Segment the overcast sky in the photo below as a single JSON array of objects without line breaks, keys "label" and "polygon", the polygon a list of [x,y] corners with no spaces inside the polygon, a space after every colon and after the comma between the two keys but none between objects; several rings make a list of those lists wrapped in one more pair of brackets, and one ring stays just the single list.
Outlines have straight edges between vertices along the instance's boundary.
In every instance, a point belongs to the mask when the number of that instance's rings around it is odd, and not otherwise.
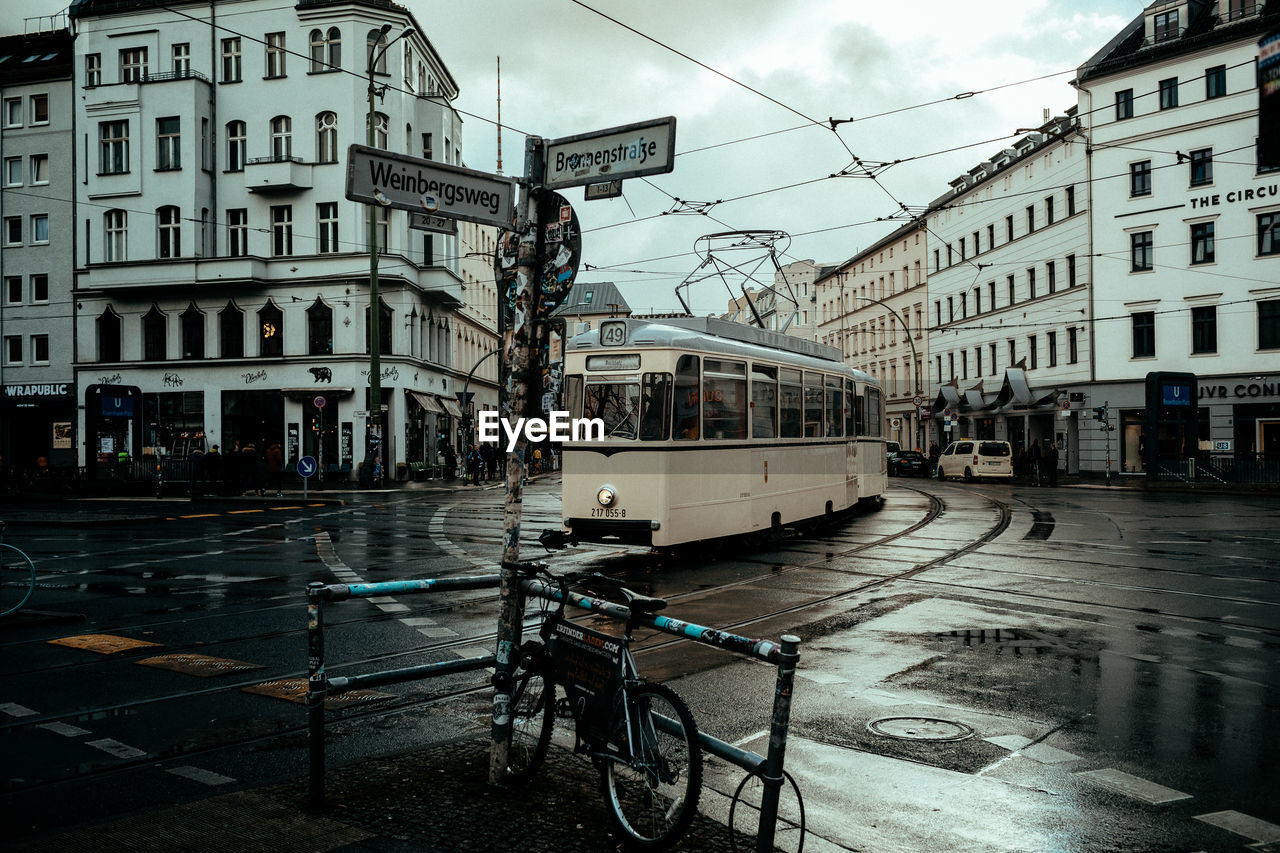
[{"label": "overcast sky", "polygon": [[[569,0],[400,0],[415,16],[462,90],[455,104],[464,114],[463,152],[467,167],[491,172],[497,165],[497,61],[501,56],[503,172],[522,172],[524,134],[559,138],[673,114],[677,120],[675,171],[624,183],[624,199],[584,202],[581,188],[564,189],[584,228],[582,281],[616,281],[636,312],[676,308],[674,288],[698,266],[695,243],[702,234],[745,229],[777,230],[792,235],[781,262],[802,259],[842,262],[902,223],[877,220],[899,212],[898,201],[916,209],[945,192],[949,180],[1013,141],[1015,129],[1040,125],[1046,108],[1056,116],[1075,104],[1073,71],[1143,9],[1141,0],[1023,0],[1017,2],[917,0],[899,5],[837,0],[591,0],[583,6]],[[0,32],[23,32],[23,17],[65,9],[65,0],[0,1]],[[723,285],[708,281],[693,290],[696,311],[723,311],[728,298]],[[866,164],[902,162],[877,170],[878,180],[830,176],[853,166],[850,151]],[[707,212],[661,215],[682,208],[675,197]],[[859,120],[839,126],[839,140],[825,122],[830,118]],[[590,10],[595,9],[644,34],[640,36]],[[666,47],[716,69],[711,72]]]}]

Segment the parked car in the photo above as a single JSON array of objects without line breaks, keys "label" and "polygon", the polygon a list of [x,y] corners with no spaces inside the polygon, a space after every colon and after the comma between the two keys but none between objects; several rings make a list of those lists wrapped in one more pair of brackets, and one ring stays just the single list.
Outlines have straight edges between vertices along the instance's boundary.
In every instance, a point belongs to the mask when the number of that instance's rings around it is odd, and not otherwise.
[{"label": "parked car", "polygon": [[885,446],[887,467],[888,475],[893,476],[895,469],[895,461],[896,456],[901,450],[900,443],[895,441],[887,441]]},{"label": "parked car", "polygon": [[890,474],[897,476],[930,476],[928,456],[917,450],[902,450],[897,453],[893,463],[890,468]]},{"label": "parked car", "polygon": [[1012,479],[1013,473],[1011,445],[1007,441],[962,439],[951,443],[938,460],[937,475],[942,481],[949,477],[962,477],[966,480],[986,478]]}]

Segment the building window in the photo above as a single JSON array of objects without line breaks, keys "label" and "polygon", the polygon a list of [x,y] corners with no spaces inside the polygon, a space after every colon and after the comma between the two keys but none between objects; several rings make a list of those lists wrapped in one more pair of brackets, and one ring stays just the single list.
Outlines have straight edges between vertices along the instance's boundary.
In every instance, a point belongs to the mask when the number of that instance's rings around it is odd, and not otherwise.
[{"label": "building window", "polygon": [[1130,196],[1134,197],[1150,195],[1152,191],[1152,172],[1150,159],[1130,164]]},{"label": "building window", "polygon": [[22,335],[12,335],[4,337],[5,349],[5,365],[21,365],[23,361]]},{"label": "building window", "polygon": [[1253,15],[1255,13],[1257,5],[1256,0],[1228,0],[1228,20],[1232,21],[1237,20],[1242,17]]},{"label": "building window", "polygon": [[968,351],[963,349],[960,353],[961,359],[961,377],[964,381],[968,379],[968,361],[967,357]]},{"label": "building window", "polygon": [[980,286],[974,289],[974,300],[975,314],[979,316],[982,312],[982,294]]},{"label": "building window", "polygon": [[4,279],[4,302],[8,305],[14,305],[21,304],[23,300],[23,280],[21,276],[6,276]]},{"label": "building window", "polygon": [[10,157],[5,159],[4,164],[4,180],[5,186],[20,186],[23,184],[22,169],[22,157]]},{"label": "building window", "polygon": [[948,360],[949,378],[953,380],[956,378],[955,363],[955,357],[954,353],[948,353]]},{"label": "building window", "polygon": [[337,27],[331,27],[325,32],[319,29],[312,30],[310,34],[310,44],[311,72],[316,73],[340,70],[341,62],[341,33]]},{"label": "building window", "polygon": [[336,163],[338,158],[337,116],[335,112],[327,111],[316,116],[317,136],[317,163]]},{"label": "building window", "polygon": [[222,39],[221,44],[222,78],[220,82],[227,83],[240,82],[242,78],[241,51],[241,38],[235,37]]},{"label": "building window", "polygon": [[140,82],[147,76],[148,64],[147,47],[123,49],[119,52],[120,62],[120,82],[125,83],[135,83]]},{"label": "building window", "polygon": [[181,256],[181,247],[180,232],[181,220],[180,211],[177,206],[166,206],[158,209],[156,215],[157,219],[158,239],[157,258],[177,258]]},{"label": "building window", "polygon": [[1156,14],[1154,18],[1153,38],[1156,43],[1177,37],[1179,33],[1179,18],[1178,9]]},{"label": "building window", "polygon": [[245,163],[246,142],[247,136],[247,127],[245,121],[231,121],[226,125],[227,143],[227,171],[239,171],[243,170]]},{"label": "building window", "polygon": [[1175,77],[1166,79],[1159,81],[1159,108],[1162,110],[1173,108],[1178,106],[1178,79]]},{"label": "building window", "polygon": [[21,127],[23,123],[23,110],[21,98],[6,98],[4,101],[4,127],[8,128]]},{"label": "building window", "polygon": [[1115,117],[1117,121],[1127,119],[1133,117],[1133,91],[1131,88],[1118,91],[1115,94]]},{"label": "building window", "polygon": [[983,356],[982,349],[980,346],[974,349],[975,357],[975,376],[980,378],[983,374]]},{"label": "building window", "polygon": [[1073,216],[1076,212],[1076,206],[1074,186],[1068,186],[1065,188],[1066,200],[1066,213],[1068,217]]},{"label": "building window", "polygon": [[339,251],[338,233],[338,205],[335,201],[317,204],[318,248],[319,253],[333,253]]},{"label": "building window", "polygon": [[98,351],[98,361],[105,362],[116,362],[121,361],[122,321],[111,307],[107,307],[101,315],[96,319]]},{"label": "building window", "polygon": [[994,280],[988,283],[989,310],[996,310],[996,284]]},{"label": "building window", "polygon": [[1050,295],[1056,292],[1056,263],[1053,261],[1046,261],[1047,290]]},{"label": "building window", "polygon": [[948,322],[951,323],[955,320],[954,304],[953,297],[948,296],[947,300],[948,310]]},{"label": "building window", "polygon": [[104,215],[104,260],[108,262],[118,262],[127,260],[127,211],[119,209],[108,210]]},{"label": "building window", "polygon": [[101,55],[97,53],[86,54],[84,67],[85,73],[85,87],[95,87],[101,85]]},{"label": "building window", "polygon": [[268,301],[266,305],[258,312],[259,348],[259,356],[264,357],[283,356],[283,312],[272,301]]},{"label": "building window", "polygon": [[1257,215],[1257,252],[1258,256],[1280,255],[1280,211],[1276,211]]},{"label": "building window", "polygon": [[1131,272],[1149,271],[1153,269],[1153,236],[1151,231],[1130,233],[1131,253]]},{"label": "building window", "polygon": [[377,248],[379,253],[384,254],[389,252],[389,229],[391,210],[386,207],[372,207],[375,224]]},{"label": "building window", "polygon": [[100,162],[99,173],[104,174],[116,174],[129,172],[129,124],[127,120],[102,122],[99,126],[100,148]]},{"label": "building window", "polygon": [[1045,197],[1046,225],[1052,225],[1055,220],[1054,201],[1053,197]]},{"label": "building window", "polygon": [[242,358],[244,354],[244,319],[243,312],[238,309],[233,302],[229,302],[227,306],[218,314],[220,357],[225,358]]},{"label": "building window", "polygon": [[49,299],[49,278],[47,274],[34,274],[30,276],[30,299],[33,304],[40,303],[48,303]]},{"label": "building window", "polygon": [[1048,363],[1048,367],[1056,367],[1058,362],[1056,346],[1056,332],[1050,331],[1046,333],[1046,347]]},{"label": "building window", "polygon": [[1191,309],[1192,338],[1192,354],[1198,354],[1217,353],[1216,328],[1216,306],[1198,306]]},{"label": "building window", "polygon": [[1028,288],[1028,298],[1033,299],[1037,298],[1037,292],[1036,269],[1033,267],[1026,270],[1027,274]]},{"label": "building window", "polygon": [[22,217],[18,216],[13,216],[4,218],[4,237],[5,245],[14,246],[21,246],[23,241],[22,222]]},{"label": "building window", "polygon": [[30,125],[41,125],[49,123],[49,103],[47,94],[36,94],[30,96],[29,104],[30,108]]},{"label": "building window", "polygon": [[1028,337],[1028,345],[1029,369],[1036,369],[1038,366],[1038,347],[1037,336],[1032,335]]},{"label": "building window", "polygon": [[203,359],[205,355],[205,316],[194,304],[190,304],[188,308],[180,317],[180,332],[181,358],[186,359]]},{"label": "building window", "polygon": [[1034,204],[1026,207],[1026,219],[1027,233],[1029,234],[1035,232],[1035,215]]},{"label": "building window", "polygon": [[31,336],[31,343],[32,359],[33,363],[44,364],[49,363],[49,338],[47,334],[40,334]]},{"label": "building window", "polygon": [[[374,147],[385,150],[388,149],[389,139],[389,119],[387,115],[379,112],[373,116],[372,133],[372,137],[370,137],[370,143]],[[368,117],[366,120],[368,124]]]},{"label": "building window", "polygon": [[1191,264],[1197,264],[1211,263],[1215,262],[1214,227],[1215,222],[1193,223],[1190,230],[1191,238]]},{"label": "building window", "polygon": [[1078,330],[1074,327],[1068,329],[1068,363],[1073,364],[1078,363]]},{"label": "building window", "polygon": [[178,116],[157,118],[157,145],[156,170],[176,170],[181,168],[180,157],[181,144],[180,133],[180,120]]},{"label": "building window", "polygon": [[1008,359],[1008,363],[1010,367],[1014,366],[1016,363],[1016,341],[1012,339],[1007,340]]},{"label": "building window", "polygon": [[1275,349],[1280,348],[1280,300],[1269,300],[1258,302],[1258,325],[1259,349]]},{"label": "building window", "polygon": [[31,242],[34,244],[44,244],[49,242],[49,219],[47,214],[36,214],[31,216]]},{"label": "building window", "polygon": [[376,67],[372,67],[372,71],[381,74],[387,74],[387,66],[386,51],[387,39],[379,30],[370,30],[367,35],[367,40],[366,70],[370,70],[375,53],[379,54]]},{"label": "building window", "polygon": [[1219,65],[1206,70],[1205,74],[1206,90],[1206,99],[1212,99],[1221,97],[1227,94],[1226,87],[1226,70],[1225,65]]},{"label": "building window", "polygon": [[270,207],[272,238],[272,256],[288,256],[293,254],[292,241],[293,237],[292,220],[292,205],[280,205]]},{"label": "building window", "polygon": [[154,305],[142,319],[143,359],[149,361],[165,360],[167,356],[167,316]]},{"label": "building window", "polygon": [[178,43],[173,45],[171,49],[172,65],[172,70],[175,75],[182,77],[190,75],[190,47],[189,43]]},{"label": "building window", "polygon": [[422,133],[422,157],[425,159],[433,159],[433,133]]},{"label": "building window", "polygon": [[995,375],[997,368],[997,343],[990,343],[988,347],[990,370],[991,375]]},{"label": "building window", "polygon": [[285,67],[286,52],[285,47],[285,32],[267,33],[265,39],[265,58],[266,78],[280,78],[286,76]]},{"label": "building window", "polygon": [[242,257],[248,254],[248,240],[247,209],[228,209],[226,213],[227,219],[227,254],[232,257]]},{"label": "building window", "polygon": [[1007,276],[1007,287],[1008,305],[1013,306],[1016,301],[1015,282],[1014,275],[1011,274]]},{"label": "building window", "polygon": [[[392,331],[393,311],[379,298],[379,353],[384,354],[392,354]],[[367,351],[371,328],[370,317],[368,306],[365,307],[365,343]]]},{"label": "building window", "polygon": [[1076,286],[1076,257],[1073,255],[1066,256],[1067,274],[1067,287],[1071,288]]},{"label": "building window", "polygon": [[270,121],[270,132],[271,156],[273,160],[278,161],[289,159],[292,155],[291,142],[291,119],[287,116],[277,116]]},{"label": "building window", "polygon": [[1132,328],[1133,358],[1149,358],[1155,356],[1155,340],[1154,335],[1155,317],[1154,312],[1138,312],[1131,315]]},{"label": "building window", "polygon": [[323,355],[332,354],[333,350],[332,338],[333,332],[333,314],[332,309],[317,298],[316,302],[307,310],[308,350],[308,355]]},{"label": "building window", "polygon": [[211,169],[210,156],[211,152],[210,147],[210,120],[207,118],[201,118],[200,152],[201,166],[203,170]]},{"label": "building window", "polygon": [[1190,152],[1190,183],[1192,187],[1205,185],[1213,183],[1213,157],[1212,148],[1195,150]]}]

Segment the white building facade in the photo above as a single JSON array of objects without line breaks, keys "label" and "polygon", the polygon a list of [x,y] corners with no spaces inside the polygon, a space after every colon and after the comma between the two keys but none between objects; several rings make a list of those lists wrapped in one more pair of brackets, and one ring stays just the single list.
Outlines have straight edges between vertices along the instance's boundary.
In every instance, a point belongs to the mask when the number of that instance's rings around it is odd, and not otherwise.
[{"label": "white building facade", "polygon": [[1096,355],[1092,406],[1107,402],[1117,431],[1111,434],[1115,466],[1128,473],[1145,470],[1146,375],[1151,372],[1194,373],[1200,415],[1193,435],[1180,437],[1160,427],[1158,455],[1170,459],[1280,458],[1280,171],[1261,168],[1257,162],[1258,92],[1255,67],[1259,38],[1280,26],[1277,2],[1163,0],[1151,4],[1121,33],[1080,68],[1077,81],[1081,121],[1092,147]]},{"label": "white building facade", "polygon": [[[262,0],[167,4],[163,7],[85,0],[70,10],[76,28],[76,137],[78,240],[76,375],[84,408],[79,425],[83,461],[91,465],[123,450],[134,454],[171,451],[199,436],[207,447],[281,443],[288,465],[303,455],[315,456],[328,476],[341,480],[355,476],[364,454],[369,372],[369,232],[366,206],[344,199],[347,147],[366,143],[371,124],[375,147],[462,166],[461,119],[450,106],[458,87],[407,9],[377,0],[307,0],[285,7]],[[480,356],[496,347],[493,275],[462,259],[471,251],[492,254],[493,230],[465,224],[456,236],[412,230],[405,212],[379,209],[376,227],[379,250],[381,402],[388,419],[383,461],[386,477],[402,476],[408,463],[436,464],[443,444],[456,444],[461,413],[455,394]],[[496,370],[480,368],[470,390],[496,398]],[[370,123],[366,66],[380,54],[372,75],[378,95]]]}]

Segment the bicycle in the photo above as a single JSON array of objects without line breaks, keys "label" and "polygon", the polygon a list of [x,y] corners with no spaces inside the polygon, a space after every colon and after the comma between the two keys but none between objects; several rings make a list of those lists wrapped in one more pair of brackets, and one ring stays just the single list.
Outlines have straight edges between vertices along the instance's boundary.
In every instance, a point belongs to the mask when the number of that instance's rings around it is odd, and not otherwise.
[{"label": "bicycle", "polygon": [[[575,753],[587,755],[600,772],[601,791],[623,846],[633,850],[664,850],[681,837],[694,818],[701,790],[702,761],[696,724],[685,702],[670,687],[642,679],[631,652],[632,632],[643,617],[665,608],[666,601],[632,592],[616,580],[595,573],[588,578],[616,585],[629,608],[622,637],[597,632],[563,618],[567,602],[599,611],[604,601],[569,593],[565,580],[582,580],[580,576],[555,577],[542,563],[512,563],[505,566],[523,576],[522,587],[547,601],[538,638],[521,644],[511,687],[512,742],[508,754],[508,776],[516,781],[531,778],[545,759],[557,715],[574,720]],[[557,686],[565,693],[557,700]]]},{"label": "bicycle", "polygon": [[[2,542],[6,524],[0,520],[0,592],[0,617],[11,615],[21,609],[33,594],[36,578],[34,563],[26,554],[15,546]],[[9,584],[2,579],[10,572],[25,572],[28,578],[25,584],[26,590],[16,604],[8,605],[9,595],[7,591]],[[18,587],[23,584],[13,584]]]}]

